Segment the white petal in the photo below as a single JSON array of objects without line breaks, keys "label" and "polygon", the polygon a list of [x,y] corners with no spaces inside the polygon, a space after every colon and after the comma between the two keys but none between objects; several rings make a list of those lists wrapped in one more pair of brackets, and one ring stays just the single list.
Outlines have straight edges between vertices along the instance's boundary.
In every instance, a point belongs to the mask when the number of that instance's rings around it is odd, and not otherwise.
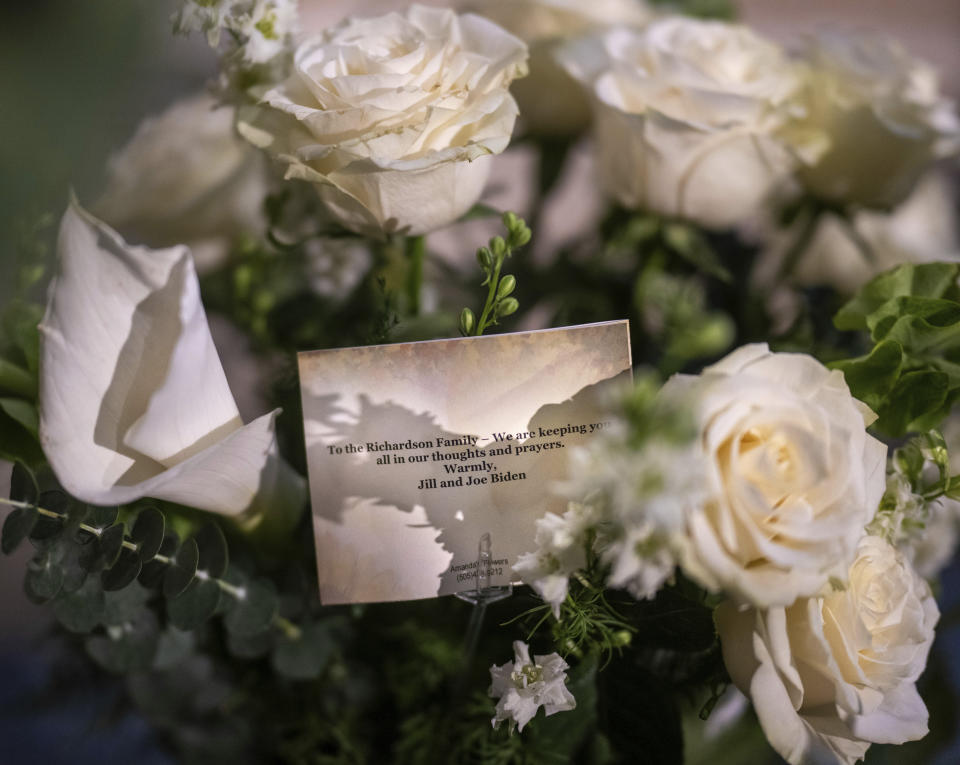
[{"label": "white petal", "polygon": [[121,504],[147,495],[233,516],[249,510],[261,485],[279,489],[278,479],[297,493],[300,482],[279,465],[273,425],[275,412],[243,427],[209,332],[189,251],[184,247],[156,250],[129,246],[113,231],[72,202],[62,221],[58,246],[60,262],[41,329],[40,434],[45,453],[62,485],[76,497],[97,504]]}]

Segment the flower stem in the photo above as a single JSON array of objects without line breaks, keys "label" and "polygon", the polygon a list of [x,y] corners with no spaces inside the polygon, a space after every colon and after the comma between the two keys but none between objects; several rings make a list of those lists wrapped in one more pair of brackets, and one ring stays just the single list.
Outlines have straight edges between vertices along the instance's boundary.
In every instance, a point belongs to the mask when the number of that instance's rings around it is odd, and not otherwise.
[{"label": "flower stem", "polygon": [[784,257],[777,274],[776,283],[781,285],[793,272],[810,245],[820,222],[823,210],[821,206],[815,206],[802,213],[802,221],[800,230],[796,238]]},{"label": "flower stem", "polygon": [[410,313],[414,316],[420,315],[420,300],[423,278],[423,269],[426,250],[425,236],[421,236],[408,237],[406,241],[406,251],[409,261],[406,286]]},{"label": "flower stem", "polygon": [[500,272],[505,258],[501,257],[496,259],[493,273],[489,282],[488,294],[484,308],[476,327],[475,336],[481,336],[486,328],[490,313],[495,303],[495,299],[500,278]]}]

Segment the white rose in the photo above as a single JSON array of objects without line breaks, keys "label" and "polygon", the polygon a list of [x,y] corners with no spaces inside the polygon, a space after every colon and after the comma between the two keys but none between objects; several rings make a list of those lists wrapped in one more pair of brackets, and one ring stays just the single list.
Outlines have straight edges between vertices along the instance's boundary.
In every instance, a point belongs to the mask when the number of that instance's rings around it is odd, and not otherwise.
[{"label": "white rose", "polygon": [[508,144],[518,109],[508,90],[511,80],[526,73],[526,45],[488,20],[470,14],[459,16],[449,10],[414,5],[403,14],[393,13],[370,19],[352,18],[301,44],[296,51],[291,78],[263,96],[262,103],[241,121],[240,130],[250,141],[288,163],[287,176],[314,182],[330,211],[344,226],[362,233],[422,234],[454,222],[478,200],[489,174],[488,155],[501,153]]},{"label": "white rose", "polygon": [[902,47],[890,40],[868,36],[847,36],[834,33],[821,35],[805,54],[809,65],[809,81],[805,91],[807,118],[800,123],[808,141],[815,137],[825,149],[817,161],[802,169],[800,179],[812,193],[830,201],[890,209],[905,199],[917,179],[933,160],[956,151],[960,143],[960,124],[952,102],[940,96],[936,71],[925,63],[911,58]]},{"label": "white rose", "polygon": [[853,763],[864,755],[871,743],[900,744],[926,735],[928,713],[914,685],[925,668],[939,612],[928,586],[894,548],[879,537],[864,537],[845,586],[821,597],[800,600],[786,608],[738,610],[731,602],[721,605],[715,616],[726,666],[736,686],[750,697],[765,733],[774,749],[792,764],[814,762]]},{"label": "white rose", "polygon": [[512,85],[512,91],[519,104],[522,124],[530,131],[541,134],[569,134],[578,132],[589,124],[590,109],[588,100],[555,59],[555,52],[563,42],[575,37],[616,26],[641,28],[653,18],[653,12],[642,0],[517,0],[475,0],[467,6],[499,24],[526,42],[530,49],[530,75]]},{"label": "white rose", "polygon": [[[860,210],[853,215],[852,224],[869,249],[870,261],[854,241],[846,225],[834,215],[823,216],[813,237],[790,276],[793,282],[800,285],[828,285],[850,295],[877,274],[901,264],[960,260],[960,222],[957,217],[955,192],[950,181],[942,172],[932,171],[919,181],[908,198],[891,212]],[[762,285],[769,284],[791,245],[796,241],[797,230],[772,230],[757,272],[756,281]]]},{"label": "white rose", "polygon": [[190,246],[200,270],[216,265],[228,252],[232,239],[243,231],[259,232],[264,226],[262,207],[268,188],[267,166],[262,156],[234,133],[234,109],[219,106],[210,95],[197,94],[177,102],[161,114],[143,121],[130,141],[108,161],[106,189],[92,207],[96,214],[128,238],[156,248],[184,243]]},{"label": "white rose", "polygon": [[774,185],[794,170],[794,159],[778,135],[800,82],[793,65],[779,48],[742,26],[677,17],[658,20],[641,32],[615,28],[601,36],[569,43],[558,52],[558,59],[593,95],[600,179],[609,194],[627,208],[644,208],[663,215],[687,218],[713,228],[727,227],[753,213]]},{"label": "white rose", "polygon": [[832,576],[843,575],[854,555],[865,525],[872,519],[885,489],[885,445],[868,435],[865,428],[876,416],[851,395],[841,372],[829,370],[807,354],[771,353],[764,343],[743,346],[696,377],[674,375],[663,390],[689,388],[696,397],[701,447],[707,460],[707,500],[689,511],[679,557],[683,570],[711,591],[724,590],[735,599],[759,606],[785,605],[819,591]]}]

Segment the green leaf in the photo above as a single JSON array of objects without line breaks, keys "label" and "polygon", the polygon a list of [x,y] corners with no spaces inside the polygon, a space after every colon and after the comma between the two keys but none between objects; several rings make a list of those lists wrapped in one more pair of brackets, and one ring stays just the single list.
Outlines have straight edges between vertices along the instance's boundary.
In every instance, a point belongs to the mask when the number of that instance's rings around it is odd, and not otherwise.
[{"label": "green leaf", "polygon": [[87,577],[83,585],[73,593],[61,595],[54,604],[54,613],[58,620],[67,630],[77,633],[88,633],[100,623],[103,617],[105,608],[105,598],[99,579],[95,577]]},{"label": "green leaf", "polygon": [[42,603],[50,600],[57,596],[61,590],[64,579],[64,573],[61,563],[63,555],[60,546],[51,546],[43,550],[39,550],[32,560],[28,564],[24,585],[26,593],[33,603]]},{"label": "green leaf", "polygon": [[138,553],[141,559],[145,563],[153,558],[159,552],[164,541],[165,522],[163,514],[156,508],[151,506],[145,508],[139,512],[133,525],[130,536],[133,542],[138,545]]},{"label": "green leaf", "polygon": [[949,388],[949,379],[947,375],[937,371],[917,371],[907,373],[902,376],[888,398],[886,405],[878,410],[879,419],[874,425],[879,431],[891,436],[900,436],[913,429],[927,429],[917,427],[916,423],[925,415],[938,411],[944,406]]},{"label": "green leaf", "polygon": [[911,296],[916,297],[939,298],[947,296],[950,290],[955,287],[960,269],[960,265],[946,263],[904,264],[903,265],[879,275],[862,287],[856,296],[843,306],[834,317],[834,325],[840,330],[862,330],[868,328],[868,317],[880,309],[886,302],[895,298]]},{"label": "green leaf", "polygon": [[532,749],[544,755],[549,763],[567,763],[580,750],[595,727],[597,719],[597,656],[590,656],[568,672],[567,686],[576,700],[576,707],[572,710],[556,713],[548,717],[537,716],[531,723],[529,742]]},{"label": "green leaf", "polygon": [[876,345],[869,354],[857,358],[836,362],[828,366],[842,371],[853,396],[862,401],[875,410],[881,406],[899,378],[903,364],[903,350],[899,343],[892,340],[886,340]]},{"label": "green leaf", "polygon": [[122,590],[137,578],[142,568],[142,562],[138,552],[125,548],[121,548],[119,557],[110,569],[101,573],[102,587],[106,591]]},{"label": "green leaf", "polygon": [[227,631],[227,648],[233,656],[243,659],[254,659],[265,655],[270,651],[274,641],[274,631],[268,627],[259,632],[249,635],[239,635],[233,632]]},{"label": "green leaf", "polygon": [[37,382],[35,376],[28,371],[4,358],[0,358],[0,391],[19,396],[32,401],[37,399]]},{"label": "green leaf", "polygon": [[119,514],[119,508],[116,506],[90,506],[85,517],[84,522],[91,526],[101,529],[104,529],[115,524]]},{"label": "green leaf", "polygon": [[174,598],[185,590],[194,579],[196,574],[199,557],[199,550],[195,539],[191,538],[184,542],[178,551],[172,565],[168,567],[165,573],[163,583],[163,593],[169,599]]},{"label": "green leaf", "polygon": [[0,409],[10,417],[25,428],[34,438],[38,438],[39,419],[36,407],[31,403],[22,399],[14,398],[4,397],[0,399]]},{"label": "green leaf", "polygon": [[473,207],[464,214],[459,220],[459,222],[500,216],[501,212],[490,206],[482,203],[476,203]]},{"label": "green leaf", "polygon": [[83,545],[77,542],[66,534],[57,543],[63,546],[64,553],[62,563],[64,578],[62,590],[67,593],[74,592],[84,585],[87,575],[87,571],[81,563],[81,559]]},{"label": "green leaf", "polygon": [[309,680],[318,678],[324,671],[332,655],[335,644],[330,632],[323,623],[314,623],[301,626],[299,638],[293,639],[285,635],[278,638],[271,655],[271,663],[276,672],[292,680]]},{"label": "green leaf", "polygon": [[95,573],[111,568],[118,560],[124,539],[124,525],[116,524],[103,530],[99,537],[95,537],[91,542],[83,546],[80,561],[88,572]]},{"label": "green leaf", "polygon": [[265,630],[271,623],[278,610],[278,600],[275,587],[271,581],[263,578],[253,580],[241,587],[242,597],[234,599],[224,618],[225,625],[229,631],[240,636],[249,636]]},{"label": "green leaf", "polygon": [[712,276],[725,283],[732,283],[732,275],[706,241],[692,228],[679,224],[672,223],[664,225],[663,232],[664,240],[672,252],[677,254],[705,273]]},{"label": "green leaf", "polygon": [[199,548],[198,569],[204,571],[212,578],[218,578],[222,577],[228,566],[229,559],[227,542],[221,529],[215,522],[209,522],[201,528],[194,538]]},{"label": "green leaf", "polygon": [[[138,580],[145,587],[154,588],[161,585],[170,564],[159,560],[152,559],[144,562]],[[164,535],[160,549],[157,554],[169,559],[174,557],[178,549],[179,539],[175,533],[169,532]]]},{"label": "green leaf", "polygon": [[156,652],[153,662],[153,668],[159,670],[173,669],[180,664],[193,652],[196,640],[193,632],[185,632],[168,625],[160,634]]},{"label": "green leaf", "polygon": [[151,668],[156,653],[159,635],[159,625],[156,616],[148,609],[141,609],[134,618],[120,625],[108,628],[105,635],[90,636],[84,644],[88,653],[104,670],[118,674],[125,674]]},{"label": "green leaf", "polygon": [[134,619],[143,609],[150,596],[150,592],[139,584],[134,583],[122,590],[112,591],[104,593],[104,610],[102,618],[102,623],[107,626],[121,625]]},{"label": "green leaf", "polygon": [[12,470],[10,482],[10,498],[16,501],[23,502],[31,505],[35,505],[40,492],[38,483],[33,471],[22,463],[17,462]]},{"label": "green leaf", "polygon": [[15,508],[5,519],[0,537],[0,549],[5,554],[10,554],[18,547],[21,542],[29,536],[39,516],[35,508]]},{"label": "green leaf", "polygon": [[218,584],[210,579],[195,578],[182,593],[167,603],[167,613],[170,624],[181,630],[188,631],[194,630],[214,614],[219,604],[221,596],[221,590]]},{"label": "green leaf", "polygon": [[22,354],[30,374],[37,376],[39,363],[39,330],[38,325],[42,321],[44,310],[43,306],[33,303],[19,303],[15,312],[7,317],[6,326],[7,331]]}]

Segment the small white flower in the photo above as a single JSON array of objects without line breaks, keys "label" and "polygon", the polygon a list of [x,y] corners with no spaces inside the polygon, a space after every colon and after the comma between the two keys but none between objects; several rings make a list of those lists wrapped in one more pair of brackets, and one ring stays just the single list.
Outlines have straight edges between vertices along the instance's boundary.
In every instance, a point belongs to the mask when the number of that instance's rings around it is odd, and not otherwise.
[{"label": "small white flower", "polygon": [[515,724],[520,731],[536,714],[542,705],[546,716],[576,708],[576,700],[565,684],[568,665],[557,653],[530,658],[528,644],[517,640],[513,644],[515,655],[514,661],[500,666],[494,665],[490,668],[492,683],[488,693],[491,697],[499,699],[496,708],[496,716],[490,721],[495,729],[501,721],[509,720],[511,732]]}]

